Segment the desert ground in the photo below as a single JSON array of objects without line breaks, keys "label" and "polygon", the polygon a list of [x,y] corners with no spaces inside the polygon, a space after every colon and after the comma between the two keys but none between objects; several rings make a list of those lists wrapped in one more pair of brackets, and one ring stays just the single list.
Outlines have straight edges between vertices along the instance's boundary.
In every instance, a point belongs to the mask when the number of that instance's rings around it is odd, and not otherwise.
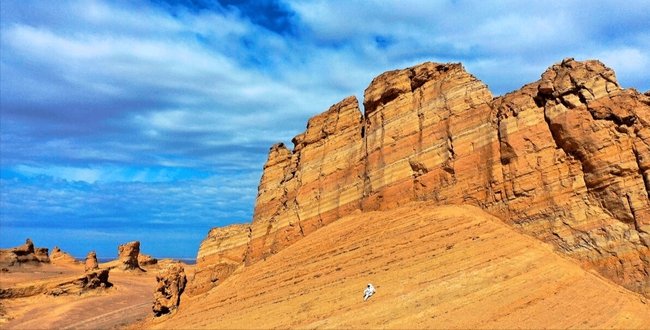
[{"label": "desert ground", "polygon": [[[53,296],[42,294],[21,298],[4,299],[0,300],[3,309],[0,321],[0,328],[5,329],[105,329],[122,328],[127,325],[153,317],[151,309],[158,265],[145,267],[143,271],[123,271],[111,269],[108,281],[114,285],[109,288],[86,292],[79,295],[67,295]],[[10,270],[0,274],[0,288],[33,286],[42,283],[50,283],[76,276],[84,272],[84,263],[72,264],[60,264],[24,265],[6,268]],[[186,271],[191,274],[192,266],[186,266]],[[100,264],[100,268],[105,268],[107,264]]]},{"label": "desert ground", "polygon": [[[627,290],[592,271],[583,269],[573,260],[561,255],[550,245],[516,231],[499,220],[477,208],[468,206],[435,206],[425,203],[412,203],[389,211],[358,213],[343,218],[321,229],[265,260],[241,269],[207,294],[183,298],[176,314],[148,319],[133,327],[138,329],[253,328],[575,328],[650,328],[650,305],[647,298]],[[364,303],[362,296],[367,283],[372,283],[378,292]]]}]

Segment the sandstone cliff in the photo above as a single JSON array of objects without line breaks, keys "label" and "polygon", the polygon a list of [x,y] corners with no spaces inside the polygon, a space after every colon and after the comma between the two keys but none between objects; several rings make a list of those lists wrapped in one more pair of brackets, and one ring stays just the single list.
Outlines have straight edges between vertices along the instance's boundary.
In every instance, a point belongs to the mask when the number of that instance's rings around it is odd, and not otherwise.
[{"label": "sandstone cliff", "polygon": [[650,97],[634,90],[621,88],[612,70],[593,60],[583,62],[567,59],[550,67],[539,80],[505,96],[494,98],[487,87],[458,64],[426,63],[406,69],[387,72],[374,79],[364,94],[364,112],[362,116],[356,97],[349,97],[309,120],[306,131],[294,138],[292,152],[281,143],[272,147],[261,178],[252,224],[213,229],[202,243],[197,257],[196,276],[189,290],[191,294],[206,292],[240,268],[265,259],[321,227],[355,211],[387,210],[414,200],[427,200],[439,204],[473,204],[521,230],[555,246],[559,250],[576,259],[586,268],[593,268],[628,289],[650,296]]}]

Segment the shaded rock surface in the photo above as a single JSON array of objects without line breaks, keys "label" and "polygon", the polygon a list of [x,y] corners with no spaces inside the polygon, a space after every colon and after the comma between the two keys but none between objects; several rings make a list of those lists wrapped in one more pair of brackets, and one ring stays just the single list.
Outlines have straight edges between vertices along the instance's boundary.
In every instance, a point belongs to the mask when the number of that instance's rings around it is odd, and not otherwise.
[{"label": "shaded rock surface", "polygon": [[180,298],[186,286],[187,280],[183,266],[180,262],[170,262],[156,274],[157,285],[156,290],[154,293],[154,302],[152,308],[155,315],[159,316],[170,313],[176,310],[180,302]]},{"label": "shaded rock surface", "polygon": [[612,70],[595,60],[581,62],[567,59],[550,67],[539,80],[511,93],[495,98],[484,84],[457,64],[424,63],[415,67],[387,72],[374,79],[364,94],[364,112],[362,116],[356,97],[349,97],[309,120],[306,131],[293,139],[293,151],[282,144],[272,146],[261,178],[252,224],[212,229],[201,245],[197,258],[196,277],[188,291],[194,294],[209,291],[243,266],[250,266],[275,254],[318,229],[356,211],[388,210],[415,200],[424,200],[439,204],[469,204],[477,206],[522,231],[549,243],[587,268],[592,268],[628,289],[650,296],[650,98],[632,89],[621,89]]}]

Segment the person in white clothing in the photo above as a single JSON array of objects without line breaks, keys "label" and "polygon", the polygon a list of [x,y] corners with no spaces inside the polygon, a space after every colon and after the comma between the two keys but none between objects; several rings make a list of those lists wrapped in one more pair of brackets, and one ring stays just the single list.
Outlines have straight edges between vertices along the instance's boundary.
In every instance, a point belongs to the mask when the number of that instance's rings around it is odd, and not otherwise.
[{"label": "person in white clothing", "polygon": [[372,284],[369,283],[364,291],[364,301],[365,301],[376,292],[376,291]]}]

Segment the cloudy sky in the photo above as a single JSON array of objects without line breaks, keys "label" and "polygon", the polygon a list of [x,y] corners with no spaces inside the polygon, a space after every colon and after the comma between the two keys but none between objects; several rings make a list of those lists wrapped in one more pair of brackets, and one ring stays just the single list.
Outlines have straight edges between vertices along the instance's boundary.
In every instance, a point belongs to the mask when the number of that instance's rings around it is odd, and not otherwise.
[{"label": "cloudy sky", "polygon": [[419,1],[391,0],[367,1],[197,0],[57,1],[1,0],[0,89],[1,173],[0,246],[4,248],[23,244],[27,236],[43,247],[58,246],[80,258],[95,249],[100,257],[116,257],[118,244],[140,239],[143,252],[160,257],[195,257],[199,244],[211,227],[250,221],[259,179],[270,145],[282,141],[289,145],[292,137],[304,130],[307,119],[352,94],[361,98],[372,78],[387,70],[407,67],[425,61],[460,62],[499,96],[536,80],[547,67],[567,57],[600,60],[616,71],[620,84],[643,91],[650,89],[650,1],[467,1],[459,0]]}]

